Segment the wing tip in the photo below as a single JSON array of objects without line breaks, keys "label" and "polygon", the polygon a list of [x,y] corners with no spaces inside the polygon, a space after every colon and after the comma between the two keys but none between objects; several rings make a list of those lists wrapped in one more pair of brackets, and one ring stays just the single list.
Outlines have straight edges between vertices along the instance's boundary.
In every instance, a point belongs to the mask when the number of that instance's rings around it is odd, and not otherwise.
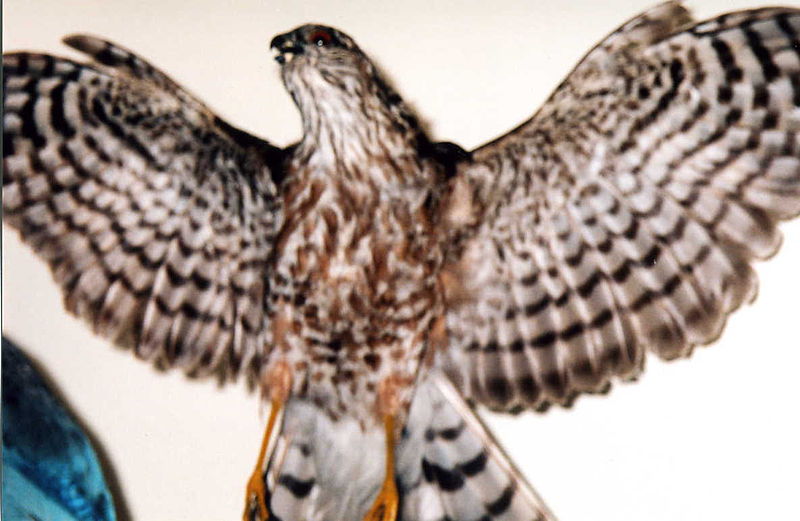
[{"label": "wing tip", "polygon": [[74,33],[66,36],[62,38],[62,42],[66,45],[76,50],[89,56],[96,62],[103,65],[114,68],[125,68],[132,72],[138,71],[141,76],[140,69],[146,68],[146,64],[132,53],[126,49],[112,42],[99,37],[80,33]]},{"label": "wing tip", "polygon": [[66,45],[79,51],[93,56],[107,47],[108,42],[100,38],[86,34],[80,33],[75,33],[64,36],[61,41]]},{"label": "wing tip", "polygon": [[643,12],[624,24],[609,37],[604,40],[608,42],[618,35],[622,34],[626,35],[626,40],[631,40],[639,43],[648,45],[667,37],[695,22],[693,15],[690,9],[683,5],[683,0],[667,0]]}]

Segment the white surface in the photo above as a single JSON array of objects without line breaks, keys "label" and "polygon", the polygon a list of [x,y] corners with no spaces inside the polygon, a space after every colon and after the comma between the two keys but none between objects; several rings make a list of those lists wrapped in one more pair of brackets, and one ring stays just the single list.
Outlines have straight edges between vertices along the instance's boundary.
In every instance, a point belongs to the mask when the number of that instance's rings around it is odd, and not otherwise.
[{"label": "white surface", "polygon": [[[267,46],[272,36],[306,22],[322,22],[346,30],[382,65],[401,93],[430,124],[436,138],[456,141],[468,149],[498,135],[528,117],[586,50],[613,28],[653,3],[649,0],[507,1],[467,4],[425,1],[381,3],[361,1],[339,6],[317,1],[266,2],[86,1],[81,2],[5,0],[3,24],[4,49],[30,49],[69,53],[58,38],[74,31],[106,36],[149,58],[237,125],[284,146],[299,137],[299,116],[281,85]],[[715,347],[698,351],[692,359],[667,365],[653,359],[638,385],[618,385],[608,397],[580,399],[572,410],[508,418],[492,416],[489,424],[561,521],[800,520],[800,504],[796,500],[800,469],[798,295],[800,283],[800,222],[785,226],[785,246],[776,259],[760,267],[761,289],[757,304],[738,312]],[[3,284],[4,330],[39,359],[102,442],[117,470],[133,520],[160,521],[239,519],[245,481],[257,452],[264,417],[256,399],[239,385],[221,389],[211,382],[190,382],[180,374],[160,374],[92,336],[82,324],[67,316],[45,266],[4,229]],[[718,0],[691,3],[699,16],[708,16],[749,3]]]}]

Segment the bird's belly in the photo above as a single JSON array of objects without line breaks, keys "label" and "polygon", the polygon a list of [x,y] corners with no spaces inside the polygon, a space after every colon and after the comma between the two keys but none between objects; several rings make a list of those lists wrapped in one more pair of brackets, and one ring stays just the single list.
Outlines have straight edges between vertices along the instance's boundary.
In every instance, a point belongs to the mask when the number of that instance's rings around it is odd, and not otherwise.
[{"label": "bird's belly", "polygon": [[428,332],[440,306],[440,297],[436,281],[439,254],[428,237],[418,237],[411,245],[405,237],[385,231],[365,234],[356,245],[334,241],[338,246],[329,251],[312,247],[306,242],[285,271],[293,283],[291,298],[286,298],[276,306],[277,323],[282,324],[275,336],[276,348],[271,359],[286,359],[294,369],[293,395],[310,400],[334,418],[346,416],[354,418],[364,426],[377,423],[376,397],[382,381],[391,378],[407,385],[400,402],[410,403],[411,392],[426,345]]}]

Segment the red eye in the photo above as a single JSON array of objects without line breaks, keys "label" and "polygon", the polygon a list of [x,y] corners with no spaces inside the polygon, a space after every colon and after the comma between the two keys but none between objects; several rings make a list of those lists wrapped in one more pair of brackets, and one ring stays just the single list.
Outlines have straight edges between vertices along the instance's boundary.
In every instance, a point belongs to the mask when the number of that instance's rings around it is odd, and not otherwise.
[{"label": "red eye", "polygon": [[330,33],[322,29],[318,29],[311,33],[308,38],[309,43],[312,43],[320,47],[327,45],[331,43],[333,38]]}]

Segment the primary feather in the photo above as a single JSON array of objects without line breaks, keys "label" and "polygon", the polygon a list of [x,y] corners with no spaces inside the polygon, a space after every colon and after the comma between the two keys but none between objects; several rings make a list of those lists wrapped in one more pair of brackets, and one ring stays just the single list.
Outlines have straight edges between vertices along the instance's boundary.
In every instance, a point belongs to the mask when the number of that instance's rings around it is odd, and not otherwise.
[{"label": "primary feather", "polygon": [[728,314],[755,295],[756,279],[750,262],[773,255],[781,242],[777,222],[800,213],[800,12],[785,7],[731,13],[703,23],[692,22],[685,8],[670,1],[626,23],[592,50],[531,119],[501,138],[473,152],[474,162],[463,165],[456,180],[478,214],[461,226],[468,232],[455,251],[451,269],[468,287],[467,303],[448,312],[453,344],[443,363],[464,394],[495,408],[506,410],[569,403],[577,393],[603,391],[614,377],[631,378],[640,372],[647,349],[666,359],[686,356],[694,345],[711,343],[720,333]]},{"label": "primary feather", "polygon": [[49,263],[55,279],[63,289],[66,309],[85,319],[97,333],[134,349],[137,355],[163,366],[179,365],[188,373],[255,371],[264,355],[267,325],[265,303],[268,292],[267,265],[280,218],[275,199],[274,163],[278,150],[227,125],[164,75],[139,58],[110,43],[87,36],[71,36],[65,41],[96,59],[92,65],[41,54],[15,53],[3,54],[4,144],[3,200],[4,222],[18,229],[24,239]]}]

